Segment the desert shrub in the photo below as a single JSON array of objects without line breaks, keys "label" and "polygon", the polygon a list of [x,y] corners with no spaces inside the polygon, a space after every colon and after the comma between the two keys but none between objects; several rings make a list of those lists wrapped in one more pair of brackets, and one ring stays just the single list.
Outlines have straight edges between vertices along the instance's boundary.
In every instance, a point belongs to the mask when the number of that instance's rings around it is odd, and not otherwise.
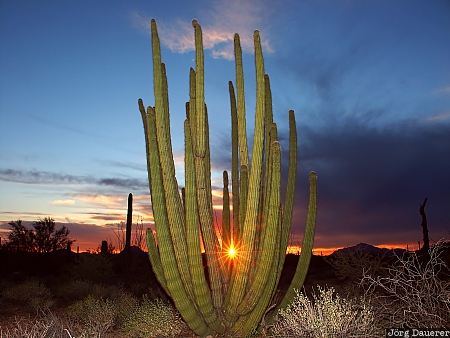
[{"label": "desert shrub", "polygon": [[285,309],[279,311],[277,320],[273,326],[272,330],[276,337],[309,337],[313,338],[348,337],[374,337],[376,334],[374,313],[372,307],[363,300],[354,300],[342,298],[337,294],[333,288],[324,289],[318,286],[318,294],[313,291],[313,302],[302,293],[297,291],[293,302]]},{"label": "desert shrub", "polygon": [[30,338],[52,338],[69,337],[67,327],[65,323],[51,312],[47,310],[45,311],[41,311],[34,317],[26,316],[28,317],[17,317],[5,327],[0,327],[0,338],[21,338],[25,337]]},{"label": "desert shrub", "polygon": [[397,256],[397,260],[391,267],[387,268],[385,276],[377,276],[366,274],[363,278],[361,284],[367,288],[367,295],[373,299],[383,316],[382,320],[389,326],[394,327],[441,327],[448,326],[450,322],[450,287],[449,268],[441,256],[444,251],[445,243],[441,241],[430,248],[428,257],[413,253],[406,253],[402,256]]},{"label": "desert shrub", "polygon": [[56,286],[54,292],[57,297],[67,301],[74,301],[81,300],[85,298],[90,294],[92,294],[93,283],[85,280],[81,280],[77,279],[78,280],[70,280],[66,282],[60,284]]},{"label": "desert shrub", "polygon": [[25,306],[24,307],[29,310],[49,309],[54,303],[53,297],[49,289],[44,285],[42,281],[36,280],[29,280],[9,287],[2,290],[1,294],[2,300],[17,305]]},{"label": "desert shrub", "polygon": [[115,309],[116,312],[115,323],[118,328],[122,327],[129,317],[135,310],[139,305],[139,300],[130,294],[126,292],[122,292],[121,296],[114,299]]},{"label": "desert shrub", "polygon": [[140,304],[137,304],[122,325],[123,332],[133,337],[179,337],[181,333],[187,329],[187,325],[185,324],[177,310],[170,304],[160,299],[151,300],[146,297],[144,297]]},{"label": "desert shrub", "polygon": [[107,299],[95,298],[91,296],[87,296],[84,300],[76,302],[67,308],[68,315],[73,325],[75,334],[74,335],[78,337],[95,337],[99,338],[104,336],[114,325],[115,319],[115,305],[111,300]]}]

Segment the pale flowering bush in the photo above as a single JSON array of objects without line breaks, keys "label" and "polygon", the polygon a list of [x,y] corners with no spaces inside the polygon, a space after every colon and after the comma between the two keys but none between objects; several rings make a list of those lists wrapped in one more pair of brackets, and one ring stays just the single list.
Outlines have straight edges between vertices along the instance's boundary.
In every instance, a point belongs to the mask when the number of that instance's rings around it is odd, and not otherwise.
[{"label": "pale flowering bush", "polygon": [[138,303],[122,325],[122,330],[128,335],[134,337],[140,337],[144,338],[149,337],[180,337],[182,333],[188,329],[187,326],[176,309],[169,303],[160,299],[150,300],[145,296],[139,305]]},{"label": "pale flowering bush", "polygon": [[298,337],[323,338],[340,337],[344,338],[355,337],[375,337],[376,333],[374,312],[370,305],[363,300],[359,301],[342,298],[337,294],[333,288],[324,289],[318,286],[318,293],[313,292],[313,302],[301,292],[296,291],[296,295],[292,303],[285,309],[280,310],[278,314],[278,319],[272,328],[273,334],[277,337]]},{"label": "pale flowering bush", "polygon": [[94,298],[93,296],[89,296],[84,299],[73,304],[67,309],[67,314],[71,322],[71,326],[75,328],[76,337],[92,337],[101,338],[114,327],[116,314],[114,302],[108,299]]}]

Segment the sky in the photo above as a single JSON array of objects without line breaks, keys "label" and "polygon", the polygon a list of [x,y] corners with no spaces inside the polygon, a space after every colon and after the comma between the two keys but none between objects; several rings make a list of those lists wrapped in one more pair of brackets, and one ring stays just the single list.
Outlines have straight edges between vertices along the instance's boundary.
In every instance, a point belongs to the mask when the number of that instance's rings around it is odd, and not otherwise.
[{"label": "sky", "polygon": [[67,226],[80,249],[96,248],[103,239],[114,240],[113,230],[126,216],[126,200],[129,192],[134,194],[135,217],[142,217],[146,226],[152,223],[146,168],[144,134],[136,100],[141,97],[148,106],[154,103],[149,22],[154,17],[157,21],[168,77],[172,140],[179,185],[183,186],[183,124],[188,91],[189,68],[194,66],[192,18],[197,18],[202,26],[205,49],[205,98],[208,105],[216,215],[220,219],[221,171],[231,167],[230,115],[228,81],[235,80],[232,40],[234,32],[240,33],[243,49],[248,133],[251,138],[254,123],[255,87],[252,34],[256,28],[261,32],[266,72],[270,75],[275,119],[278,124],[283,156],[287,160],[288,109],[295,109],[299,139],[299,164],[291,244],[300,244],[305,221],[308,171],[318,172],[318,214],[315,247],[320,250],[353,245],[362,242],[378,245],[416,245],[422,239],[418,209],[424,198],[428,197],[427,212],[431,240],[450,238],[450,2],[444,0],[426,1],[319,0],[315,1],[232,0],[226,1],[62,1],[0,1],[0,236],[6,238],[9,221],[19,219],[31,222],[48,216]]}]

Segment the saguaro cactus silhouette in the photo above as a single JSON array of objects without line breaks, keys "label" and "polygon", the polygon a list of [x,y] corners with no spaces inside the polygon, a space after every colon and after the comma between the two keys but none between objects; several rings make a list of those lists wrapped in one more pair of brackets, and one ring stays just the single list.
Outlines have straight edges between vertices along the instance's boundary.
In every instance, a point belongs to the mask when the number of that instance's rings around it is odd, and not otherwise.
[{"label": "saguaro cactus silhouette", "polygon": [[133,211],[132,206],[133,201],[133,197],[132,193],[129,193],[127,203],[127,209],[126,228],[126,236],[125,247],[125,251],[129,250],[131,245],[132,219],[132,215]]},{"label": "saguaro cactus silhouette", "polygon": [[[269,77],[265,72],[259,31],[254,32],[256,76],[256,110],[252,156],[250,162],[247,143],[242,54],[238,34],[234,36],[237,94],[236,98],[233,83],[229,83],[232,129],[232,148],[231,195],[228,189],[228,172],[223,172],[223,235],[220,239],[214,229],[208,115],[204,95],[204,57],[201,26],[193,20],[195,43],[195,70],[191,68],[189,74],[189,100],[186,104],[185,137],[185,186],[181,197],[175,174],[170,134],[168,90],[165,66],[162,62],[156,22],[152,19],[151,26],[153,61],[153,80],[155,105],[145,108],[142,99],[138,101],[144,127],[146,147],[149,185],[156,232],[147,231],[147,243],[152,267],[159,282],[172,299],[186,322],[195,333],[201,336],[219,334],[236,337],[246,337],[256,328],[274,299],[284,262],[292,220],[297,167],[297,137],[294,111],[289,111],[289,149],[287,189],[283,200],[281,193],[281,149],[273,117]],[[310,191],[305,233],[300,260],[288,291],[277,308],[284,307],[293,299],[293,288],[301,288],[307,272],[312,250],[316,216],[316,174],[309,173]],[[201,241],[203,241],[208,269],[206,274],[202,262]]]}]

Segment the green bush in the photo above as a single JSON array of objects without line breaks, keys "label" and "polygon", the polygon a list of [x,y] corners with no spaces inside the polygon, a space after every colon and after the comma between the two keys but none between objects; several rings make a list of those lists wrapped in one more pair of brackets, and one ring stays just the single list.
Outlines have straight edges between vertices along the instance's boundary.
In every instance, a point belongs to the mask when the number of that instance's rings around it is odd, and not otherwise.
[{"label": "green bush", "polygon": [[318,286],[318,294],[313,293],[313,301],[300,292],[296,291],[296,295],[292,303],[285,309],[279,311],[277,320],[272,329],[276,337],[303,337],[307,338],[354,337],[375,337],[376,335],[374,312],[370,305],[363,301],[359,301],[342,298],[337,294],[333,288],[325,289]]},{"label": "green bush", "polygon": [[45,286],[43,282],[38,280],[29,280],[19,284],[11,286],[2,290],[1,295],[4,302],[8,302],[15,305],[19,305],[24,307],[28,310],[40,310],[38,309],[46,310],[50,308],[54,303],[53,296],[49,289]]},{"label": "green bush", "polygon": [[137,304],[122,325],[123,332],[130,336],[142,338],[151,337],[179,337],[181,333],[187,330],[187,326],[183,321],[177,310],[170,304],[160,299],[150,300],[148,298],[144,297],[140,304]]}]

